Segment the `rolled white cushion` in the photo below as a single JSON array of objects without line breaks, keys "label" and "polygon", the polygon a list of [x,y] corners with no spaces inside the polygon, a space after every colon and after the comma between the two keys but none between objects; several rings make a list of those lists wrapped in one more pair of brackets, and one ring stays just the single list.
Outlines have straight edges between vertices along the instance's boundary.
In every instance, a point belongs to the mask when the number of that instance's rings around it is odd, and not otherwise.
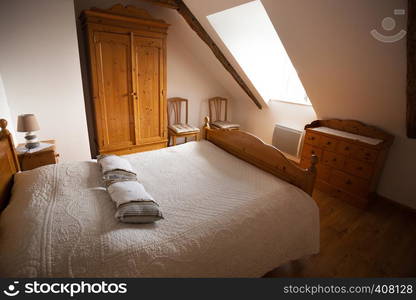
[{"label": "rolled white cushion", "polygon": [[119,206],[116,212],[115,217],[118,221],[125,223],[140,223],[138,224],[151,223],[163,219],[162,213],[160,212],[159,207],[154,201],[141,201],[139,202],[130,202]]},{"label": "rolled white cushion", "polygon": [[157,203],[153,200],[152,196],[147,193],[143,185],[137,181],[119,181],[121,182],[116,182],[107,187],[109,193],[111,198],[117,207],[115,218],[124,223],[149,223],[157,221],[164,218]]},{"label": "rolled white cushion", "polygon": [[105,174],[110,171],[119,170],[121,170],[135,174],[136,174],[131,165],[127,160],[116,155],[105,155],[97,157],[97,160],[100,165],[102,169],[103,174]]},{"label": "rolled white cushion", "polygon": [[137,181],[137,175],[123,170],[114,170],[112,171],[107,171],[102,177],[106,187],[108,187],[113,184],[117,182],[126,181]]},{"label": "rolled white cushion", "polygon": [[137,181],[119,181],[121,182],[116,182],[110,185],[107,189],[112,200],[116,203],[117,207],[123,204],[134,201],[154,201],[151,195],[147,193],[143,185]]}]

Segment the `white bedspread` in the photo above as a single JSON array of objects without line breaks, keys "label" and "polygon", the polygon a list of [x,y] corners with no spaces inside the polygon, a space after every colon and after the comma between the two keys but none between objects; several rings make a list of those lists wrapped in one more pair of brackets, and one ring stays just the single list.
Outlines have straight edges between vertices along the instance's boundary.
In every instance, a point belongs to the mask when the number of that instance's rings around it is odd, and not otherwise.
[{"label": "white bedspread", "polygon": [[73,162],[47,166],[17,174],[11,202],[0,217],[0,276],[21,277],[31,276],[54,277],[187,277],[261,276],[284,262],[319,252],[319,211],[313,200],[301,190],[227,153],[206,141],[201,141],[156,151],[125,156],[133,165],[146,189],[160,205],[165,218],[155,224],[133,225],[119,223],[114,219],[115,207],[102,185],[99,166],[94,162]]}]

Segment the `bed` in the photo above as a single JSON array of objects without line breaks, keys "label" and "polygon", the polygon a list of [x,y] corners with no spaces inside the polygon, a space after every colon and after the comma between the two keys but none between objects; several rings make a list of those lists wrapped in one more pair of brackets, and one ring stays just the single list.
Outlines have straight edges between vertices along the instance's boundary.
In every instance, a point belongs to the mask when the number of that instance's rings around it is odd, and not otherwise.
[{"label": "bed", "polygon": [[46,166],[29,171],[17,173],[19,169],[10,136],[3,121],[0,121],[2,128],[0,135],[1,164],[8,166],[1,175],[1,203],[9,202],[0,216],[0,277],[258,277],[286,262],[317,253],[319,249],[319,210],[310,195],[316,173],[314,166],[307,170],[301,169],[285,159],[277,149],[244,132],[206,129],[205,134],[206,140],[149,152],[124,156],[136,168],[140,180],[162,209],[165,219],[153,224],[140,225],[122,224],[114,219],[115,208],[103,187],[98,164],[94,162],[72,162]]}]

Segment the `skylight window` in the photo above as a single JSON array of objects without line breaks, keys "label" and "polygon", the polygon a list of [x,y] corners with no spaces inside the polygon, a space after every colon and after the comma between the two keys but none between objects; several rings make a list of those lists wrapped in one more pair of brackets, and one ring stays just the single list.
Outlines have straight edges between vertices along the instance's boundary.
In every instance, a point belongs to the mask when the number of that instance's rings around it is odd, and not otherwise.
[{"label": "skylight window", "polygon": [[258,91],[266,102],[270,100],[278,100],[306,104],[310,104],[307,94],[289,57],[261,1],[257,0],[207,16],[207,18],[222,40]]}]

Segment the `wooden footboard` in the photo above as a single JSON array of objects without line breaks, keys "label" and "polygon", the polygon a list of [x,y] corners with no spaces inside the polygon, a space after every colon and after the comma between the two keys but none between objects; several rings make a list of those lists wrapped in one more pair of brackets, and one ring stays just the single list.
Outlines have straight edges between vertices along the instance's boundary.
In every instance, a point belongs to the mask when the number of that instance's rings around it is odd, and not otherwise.
[{"label": "wooden footboard", "polygon": [[312,194],[316,177],[316,165],[319,158],[312,154],[311,165],[308,169],[303,169],[293,163],[284,156],[278,149],[271,145],[266,144],[261,140],[252,134],[239,130],[231,130],[211,129],[209,123],[209,118],[205,117],[205,139],[211,142],[219,147],[241,159],[254,165],[265,171],[270,173],[298,187],[310,195]]}]

